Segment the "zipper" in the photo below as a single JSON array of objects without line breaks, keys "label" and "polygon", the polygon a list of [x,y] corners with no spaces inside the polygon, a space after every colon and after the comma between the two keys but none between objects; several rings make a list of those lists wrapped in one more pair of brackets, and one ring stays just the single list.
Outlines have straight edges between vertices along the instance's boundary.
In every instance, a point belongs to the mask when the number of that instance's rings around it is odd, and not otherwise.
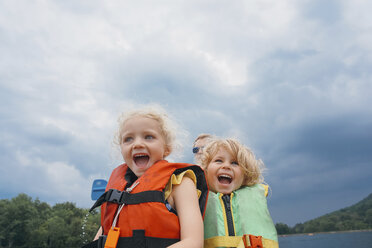
[{"label": "zipper", "polygon": [[225,209],[226,220],[227,222],[228,232],[229,236],[235,236],[235,233],[233,219],[231,207],[231,200],[230,195],[223,195],[222,198]]}]

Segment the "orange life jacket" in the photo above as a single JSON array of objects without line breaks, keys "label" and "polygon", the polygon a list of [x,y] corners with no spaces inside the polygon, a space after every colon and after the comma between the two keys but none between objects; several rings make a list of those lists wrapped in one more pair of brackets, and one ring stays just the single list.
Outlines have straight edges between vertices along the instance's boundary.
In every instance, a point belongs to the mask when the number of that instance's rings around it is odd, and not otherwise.
[{"label": "orange life jacket", "polygon": [[[197,187],[201,192],[199,199],[199,205],[203,219],[207,200],[208,189],[203,170],[199,166],[182,163],[170,163],[163,160],[156,163],[152,166],[140,177],[136,181],[137,184],[130,193],[124,192],[127,182],[124,177],[128,169],[127,165],[123,164],[114,169],[111,175],[106,188],[105,196],[101,196],[105,199],[101,207],[101,224],[103,228],[103,234],[107,235],[112,225],[120,203],[125,203],[118,217],[116,226],[120,228],[120,237],[126,237],[127,240],[140,239],[156,238],[156,240],[165,240],[165,244],[169,244],[177,242],[180,238],[180,226],[178,216],[167,207],[164,198],[164,189],[173,173],[178,174],[189,169],[193,170],[197,179]],[[146,242],[154,242],[152,239]],[[132,240],[126,245],[131,244]]]}]

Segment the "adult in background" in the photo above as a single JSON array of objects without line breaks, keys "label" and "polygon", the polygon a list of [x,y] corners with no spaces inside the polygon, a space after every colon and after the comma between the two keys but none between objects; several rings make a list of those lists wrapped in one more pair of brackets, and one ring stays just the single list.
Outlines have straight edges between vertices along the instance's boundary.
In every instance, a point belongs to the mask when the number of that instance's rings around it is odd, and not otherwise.
[{"label": "adult in background", "polygon": [[194,155],[194,160],[195,164],[200,165],[201,165],[201,157],[203,150],[204,147],[211,141],[216,138],[215,136],[210,134],[203,133],[199,135],[198,135],[193,144],[193,148],[192,151]]}]

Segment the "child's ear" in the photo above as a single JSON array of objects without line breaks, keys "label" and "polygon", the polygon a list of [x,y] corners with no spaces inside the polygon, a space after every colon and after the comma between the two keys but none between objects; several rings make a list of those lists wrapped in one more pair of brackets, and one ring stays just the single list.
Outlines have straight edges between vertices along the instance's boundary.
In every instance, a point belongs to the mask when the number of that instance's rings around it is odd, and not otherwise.
[{"label": "child's ear", "polygon": [[164,154],[164,158],[168,156],[169,154],[170,156],[171,151],[171,147],[170,149],[167,145],[165,148]]}]

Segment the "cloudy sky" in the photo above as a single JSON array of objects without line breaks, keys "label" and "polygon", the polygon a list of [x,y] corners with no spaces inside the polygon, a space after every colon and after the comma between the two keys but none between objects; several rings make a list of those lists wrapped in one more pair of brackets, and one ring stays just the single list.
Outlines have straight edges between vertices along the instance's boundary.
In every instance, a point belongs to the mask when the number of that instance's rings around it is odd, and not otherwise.
[{"label": "cloudy sky", "polygon": [[111,170],[122,162],[112,142],[118,115],[123,111],[143,104],[157,103],[163,106],[189,134],[183,138],[184,149],[172,159],[182,162],[192,162],[191,142],[200,133],[210,133],[225,137],[236,137],[251,148],[266,165],[265,181],[273,188],[268,203],[274,221],[293,225],[354,204],[372,193],[372,15],[372,3],[366,0],[302,1],[289,0],[215,1],[88,1],[52,1],[0,0],[0,199],[11,198],[22,192],[51,204],[70,201],[81,207],[91,207],[90,193],[92,181],[96,178],[108,178]]}]

